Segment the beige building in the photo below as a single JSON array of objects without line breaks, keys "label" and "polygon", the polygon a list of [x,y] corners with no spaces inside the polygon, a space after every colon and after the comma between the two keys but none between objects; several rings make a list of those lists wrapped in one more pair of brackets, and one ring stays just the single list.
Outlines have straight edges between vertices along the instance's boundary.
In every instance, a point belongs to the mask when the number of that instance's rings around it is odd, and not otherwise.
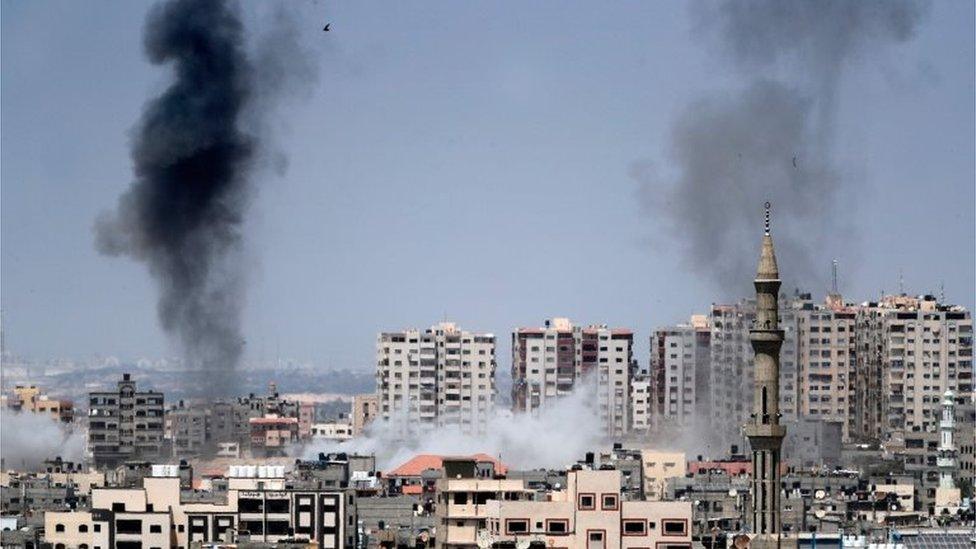
[{"label": "beige building", "polygon": [[95,488],[92,494],[92,510],[88,512],[50,512],[45,514],[45,540],[54,547],[88,549],[140,549],[167,548],[186,549],[193,543],[235,543],[244,539],[272,544],[288,538],[313,542],[323,548],[352,548],[357,544],[355,498],[353,491],[333,491],[285,487],[282,468],[267,467],[259,478],[254,467],[232,468],[226,493],[181,493],[179,476],[156,476],[144,478],[144,487],[125,489]]},{"label": "beige building", "polygon": [[363,431],[379,414],[379,400],[377,394],[366,394],[356,395],[353,400],[351,413],[352,419],[352,432],[353,436],[359,436]]},{"label": "beige building", "polygon": [[5,399],[6,406],[18,411],[49,415],[52,419],[66,423],[71,423],[74,418],[72,401],[55,399],[41,392],[40,388],[34,384],[16,384],[13,393],[13,398]]},{"label": "beige building", "polygon": [[491,509],[489,502],[496,500],[531,500],[535,492],[527,489],[522,480],[471,478],[446,478],[437,480],[437,547],[442,548],[469,548],[476,547],[478,542],[478,533],[490,519],[497,515],[490,515]]},{"label": "beige building", "polygon": [[312,437],[312,441],[343,442],[352,439],[354,435],[354,429],[352,424],[341,422],[323,422],[321,423],[313,423],[311,427]]},{"label": "beige building", "polygon": [[669,479],[685,477],[687,470],[686,455],[682,452],[666,452],[647,449],[641,451],[641,457],[643,472],[645,500],[657,501],[664,498]]},{"label": "beige building", "polygon": [[792,301],[792,306],[796,319],[798,380],[797,384],[799,415],[807,418],[841,422],[843,441],[848,441],[853,424],[854,392],[854,379],[856,348],[855,335],[857,308],[843,304],[840,296],[832,295],[826,305],[815,305],[806,295]]},{"label": "beige building", "polygon": [[880,302],[866,303],[859,307],[856,323],[856,360],[854,436],[861,439],[888,442],[896,447],[904,441],[908,433],[938,431],[941,408],[939,404],[945,391],[952,390],[960,403],[972,399],[973,388],[972,335],[972,320],[969,312],[961,307],[941,304],[932,296],[914,297],[901,295],[883,297]]},{"label": "beige building", "polygon": [[425,331],[414,330],[382,333],[377,338],[377,394],[379,406],[378,412],[384,419],[402,422],[406,425],[456,425],[466,432],[483,432],[494,408],[495,391],[495,335],[463,331],[454,324],[445,322],[436,325]]},{"label": "beige building", "polygon": [[692,502],[624,501],[620,494],[621,472],[614,470],[579,470],[568,472],[565,490],[549,492],[547,500],[494,499],[487,502],[485,513],[488,517],[484,534],[475,534],[493,543],[534,542],[546,547],[590,549],[627,548],[686,549],[692,546],[691,532]]},{"label": "beige building", "polygon": [[582,382],[587,381],[593,384],[601,422],[609,436],[622,436],[629,432],[631,424],[631,382],[636,369],[633,359],[633,331],[620,328],[609,328],[605,325],[575,326],[566,318],[555,318],[546,321],[542,328],[519,328],[512,336],[512,371],[513,383],[512,394],[514,410],[532,412],[545,406],[546,402],[571,393]]}]

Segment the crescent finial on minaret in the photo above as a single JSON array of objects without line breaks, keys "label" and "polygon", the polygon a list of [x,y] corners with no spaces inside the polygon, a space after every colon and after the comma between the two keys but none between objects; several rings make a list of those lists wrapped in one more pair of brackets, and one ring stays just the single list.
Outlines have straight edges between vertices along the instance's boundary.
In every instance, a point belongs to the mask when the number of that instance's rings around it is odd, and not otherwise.
[{"label": "crescent finial on minaret", "polygon": [[771,205],[769,201],[766,201],[764,205],[765,210],[764,235],[770,235],[770,211]]}]

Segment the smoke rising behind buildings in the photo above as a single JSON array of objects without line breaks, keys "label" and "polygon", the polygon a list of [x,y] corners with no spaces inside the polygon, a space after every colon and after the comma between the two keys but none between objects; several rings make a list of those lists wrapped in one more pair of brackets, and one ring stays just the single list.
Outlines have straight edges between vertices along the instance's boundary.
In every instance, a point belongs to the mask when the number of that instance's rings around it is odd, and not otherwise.
[{"label": "smoke rising behind buildings", "polygon": [[171,67],[173,79],[165,90],[147,103],[132,135],[133,183],[119,199],[115,212],[103,214],[95,224],[96,246],[103,254],[130,257],[145,264],[158,287],[158,314],[161,327],[178,342],[188,367],[201,375],[191,380],[192,386],[209,393],[230,393],[233,389],[233,371],[242,356],[244,341],[240,324],[246,285],[242,263],[243,225],[260,166],[265,164],[267,116],[277,97],[293,83],[292,75],[310,76],[285,13],[280,11],[266,40],[261,40],[255,51],[248,53],[246,32],[235,3],[222,0],[175,0],[158,4],[149,12],[144,31],[145,55],[152,64]]},{"label": "smoke rising behind buildings", "polygon": [[704,274],[731,296],[745,294],[754,266],[748,248],[761,229],[762,203],[770,199],[777,214],[774,219],[779,258],[790,284],[826,289],[826,266],[838,244],[849,247],[855,239],[846,220],[849,212],[839,200],[839,191],[857,182],[846,180],[834,157],[836,99],[846,64],[855,56],[869,56],[882,48],[911,40],[926,11],[925,5],[911,1],[824,2],[759,0],[695,5],[696,32],[728,64],[739,83],[734,90],[697,99],[677,115],[670,132],[669,169],[645,161],[633,163],[630,174],[640,183],[641,197],[649,212],[662,217],[681,249],[688,267]]}]

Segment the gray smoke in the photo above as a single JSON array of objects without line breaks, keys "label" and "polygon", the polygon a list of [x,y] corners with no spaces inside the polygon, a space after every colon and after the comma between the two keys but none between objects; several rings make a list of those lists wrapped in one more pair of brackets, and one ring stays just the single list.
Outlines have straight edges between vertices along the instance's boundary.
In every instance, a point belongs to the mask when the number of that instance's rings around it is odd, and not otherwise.
[{"label": "gray smoke", "polygon": [[0,411],[0,456],[6,468],[25,470],[36,470],[46,460],[60,456],[67,461],[80,462],[84,459],[85,443],[84,434],[58,422],[45,414],[25,412],[19,412],[4,409]]},{"label": "gray smoke", "polygon": [[245,291],[242,263],[242,231],[256,170],[265,164],[266,138],[267,118],[277,96],[296,81],[311,81],[308,63],[297,45],[295,30],[285,31],[291,20],[279,9],[268,37],[249,56],[245,32],[236,3],[223,0],[172,0],[155,5],[148,15],[144,32],[144,50],[150,63],[172,67],[172,81],[162,94],[148,102],[133,132],[132,155],[135,180],[119,200],[115,213],[104,213],[95,223],[96,246],[102,254],[128,256],[145,263],[159,288],[158,315],[163,329],[180,343],[187,365],[197,374],[188,381],[200,393],[232,392],[234,370],[243,352],[241,317]]},{"label": "gray smoke", "polygon": [[924,5],[910,0],[824,0],[750,0],[697,4],[693,14],[702,40],[715,48],[741,78],[741,86],[730,93],[702,98],[690,104],[676,119],[671,134],[669,155],[674,172],[661,175],[649,161],[634,162],[630,173],[639,183],[643,202],[648,210],[664,220],[681,247],[689,267],[706,275],[733,297],[749,291],[748,283],[754,275],[757,239],[762,229],[762,205],[767,199],[773,203],[773,224],[781,270],[794,284],[823,288],[830,256],[825,253],[841,235],[846,246],[854,239],[846,221],[848,212],[838,202],[838,191],[853,182],[845,181],[833,157],[836,98],[845,67],[853,56],[870,55],[883,46],[910,41],[926,10]]}]

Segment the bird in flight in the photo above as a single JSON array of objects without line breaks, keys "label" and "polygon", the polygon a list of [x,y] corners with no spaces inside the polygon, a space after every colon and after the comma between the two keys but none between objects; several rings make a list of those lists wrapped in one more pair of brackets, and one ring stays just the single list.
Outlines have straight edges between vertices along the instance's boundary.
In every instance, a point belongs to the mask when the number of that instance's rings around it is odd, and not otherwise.
[{"label": "bird in flight", "polygon": [[796,169],[797,167],[797,156],[795,155],[793,155],[792,162],[794,168]]},{"label": "bird in flight", "polygon": [[327,23],[324,27],[323,30],[325,32],[329,32],[331,23]]}]

